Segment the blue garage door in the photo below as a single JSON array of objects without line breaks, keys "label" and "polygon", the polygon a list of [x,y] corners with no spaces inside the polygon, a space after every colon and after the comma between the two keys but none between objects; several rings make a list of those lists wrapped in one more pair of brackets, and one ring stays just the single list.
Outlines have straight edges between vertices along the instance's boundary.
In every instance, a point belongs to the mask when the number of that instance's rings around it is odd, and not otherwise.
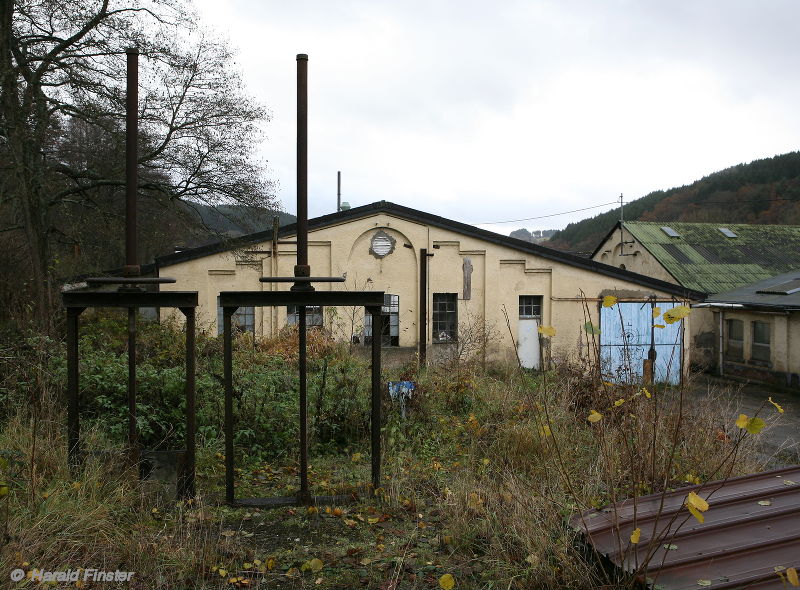
[{"label": "blue garage door", "polygon": [[[623,302],[608,308],[601,308],[600,342],[601,356],[604,377],[611,382],[624,383],[636,382],[641,379],[643,370],[643,360],[647,358],[651,342],[651,323],[660,324],[666,327],[654,329],[654,343],[656,352],[655,381],[678,384],[681,378],[683,330],[681,321],[666,325],[661,316],[653,320],[650,302]],[[679,303],[664,302],[655,304],[663,313],[681,304]]]}]

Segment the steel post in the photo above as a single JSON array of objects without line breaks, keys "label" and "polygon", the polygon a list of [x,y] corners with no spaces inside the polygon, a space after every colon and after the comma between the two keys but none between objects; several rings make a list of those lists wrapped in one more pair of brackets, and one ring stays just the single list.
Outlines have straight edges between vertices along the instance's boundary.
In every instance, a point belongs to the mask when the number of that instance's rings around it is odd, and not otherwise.
[{"label": "steel post", "polygon": [[225,398],[224,404],[225,458],[225,474],[226,502],[231,505],[235,503],[234,486],[234,458],[233,435],[233,392],[232,369],[232,316],[237,308],[229,307],[223,307],[223,317],[224,333],[223,337],[224,355],[223,353],[224,391]]},{"label": "steel post", "polygon": [[309,276],[310,270],[308,266],[308,244],[307,240],[308,228],[307,180],[308,112],[307,87],[307,77],[308,55],[304,54],[297,54],[297,168],[296,172],[297,180],[297,265],[295,269],[295,276]]},{"label": "steel post", "polygon": [[126,224],[126,260],[124,268],[124,276],[138,276],[140,272],[137,251],[137,212],[136,208],[138,181],[138,62],[139,52],[137,48],[126,49],[127,61],[126,129],[126,206],[125,210]]},{"label": "steel post", "polygon": [[67,358],[68,380],[67,388],[68,404],[68,455],[70,468],[74,473],[81,461],[80,436],[79,407],[79,342],[78,338],[79,328],[79,317],[84,308],[67,308]]},{"label": "steel post", "polygon": [[137,420],[136,399],[137,395],[136,386],[136,320],[137,308],[133,307],[128,307],[128,382],[127,387],[128,409],[128,440],[132,463],[137,465],[139,461],[139,450]]},{"label": "steel post", "polygon": [[185,355],[186,371],[185,384],[186,414],[185,453],[181,478],[178,491],[179,497],[186,499],[195,497],[195,464],[196,412],[195,382],[196,364],[196,343],[195,332],[196,316],[194,307],[180,308],[186,319],[186,348]]},{"label": "steel post", "polygon": [[306,306],[300,305],[298,309],[299,321],[299,422],[300,468],[300,488],[298,500],[298,504],[311,504],[311,498],[308,481],[308,411],[307,388],[307,323]]},{"label": "steel post", "polygon": [[381,458],[381,384],[381,348],[384,316],[382,315],[380,307],[370,307],[367,311],[371,314],[372,322],[371,367],[372,386],[371,391],[371,465],[372,487],[373,494],[381,485],[380,476]]}]

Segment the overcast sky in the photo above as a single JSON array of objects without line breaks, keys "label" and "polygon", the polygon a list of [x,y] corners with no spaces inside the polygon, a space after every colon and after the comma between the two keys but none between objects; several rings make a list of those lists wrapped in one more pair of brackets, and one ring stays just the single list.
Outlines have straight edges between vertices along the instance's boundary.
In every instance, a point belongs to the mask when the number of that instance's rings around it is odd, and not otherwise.
[{"label": "overcast sky", "polygon": [[[353,206],[387,200],[475,225],[556,213],[615,201],[622,192],[627,200],[688,183],[728,166],[799,149],[800,125],[797,23],[800,18],[800,3],[795,0],[679,0],[661,1],[589,0],[515,1],[429,0],[379,1],[195,0],[204,21],[239,49],[238,64],[250,93],[269,107],[272,116],[262,148],[285,210],[295,213],[296,53],[309,53],[309,210],[312,217],[336,210],[336,172],[341,169],[343,199]],[[570,215],[483,227],[506,233],[521,226],[533,229],[557,228],[605,210],[610,206]]]}]

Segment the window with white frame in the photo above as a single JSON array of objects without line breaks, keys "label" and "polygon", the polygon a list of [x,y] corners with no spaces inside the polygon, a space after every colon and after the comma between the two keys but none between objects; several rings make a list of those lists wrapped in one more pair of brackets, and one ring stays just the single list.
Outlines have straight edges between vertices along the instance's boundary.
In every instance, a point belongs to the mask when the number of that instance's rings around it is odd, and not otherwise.
[{"label": "window with white frame", "polygon": [[[384,294],[384,301],[381,310],[381,315],[383,316],[381,340],[381,346],[399,346],[399,296],[391,294]],[[364,345],[371,345],[372,339],[372,317],[370,313],[365,312],[364,323]]]}]

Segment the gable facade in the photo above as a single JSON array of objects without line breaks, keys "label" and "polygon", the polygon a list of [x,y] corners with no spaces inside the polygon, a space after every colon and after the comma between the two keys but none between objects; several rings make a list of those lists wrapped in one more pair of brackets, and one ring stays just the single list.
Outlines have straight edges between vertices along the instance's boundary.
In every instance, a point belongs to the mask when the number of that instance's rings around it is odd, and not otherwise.
[{"label": "gable facade", "polygon": [[[480,346],[486,334],[485,356],[515,362],[518,352],[524,365],[538,368],[546,358],[565,359],[587,354],[586,321],[599,327],[600,303],[605,295],[614,295],[622,301],[687,301],[700,295],[675,285],[389,203],[378,203],[309,221],[309,258],[312,276],[346,276],[345,283],[317,283],[317,290],[373,290],[386,292],[384,314],[388,316],[389,330],[383,336],[386,348],[416,353],[422,332],[431,358],[462,354],[469,344]],[[289,290],[290,283],[259,283],[261,277],[292,276],[296,258],[292,225],[281,229],[277,244],[267,232],[246,237],[228,245],[218,244],[158,258],[159,275],[176,278],[177,283],[161,287],[178,290],[191,288],[199,290],[199,322],[217,331],[217,297],[220,291],[249,290]],[[372,333],[361,309],[333,308],[313,311],[314,323],[320,323],[338,338],[360,345],[368,342]],[[241,324],[258,335],[273,336],[295,321],[290,308],[239,310]],[[421,294],[423,254],[427,253],[427,289]],[[538,326],[554,327],[556,335],[541,340]],[[424,302],[427,320],[423,326],[419,323]]]}]

